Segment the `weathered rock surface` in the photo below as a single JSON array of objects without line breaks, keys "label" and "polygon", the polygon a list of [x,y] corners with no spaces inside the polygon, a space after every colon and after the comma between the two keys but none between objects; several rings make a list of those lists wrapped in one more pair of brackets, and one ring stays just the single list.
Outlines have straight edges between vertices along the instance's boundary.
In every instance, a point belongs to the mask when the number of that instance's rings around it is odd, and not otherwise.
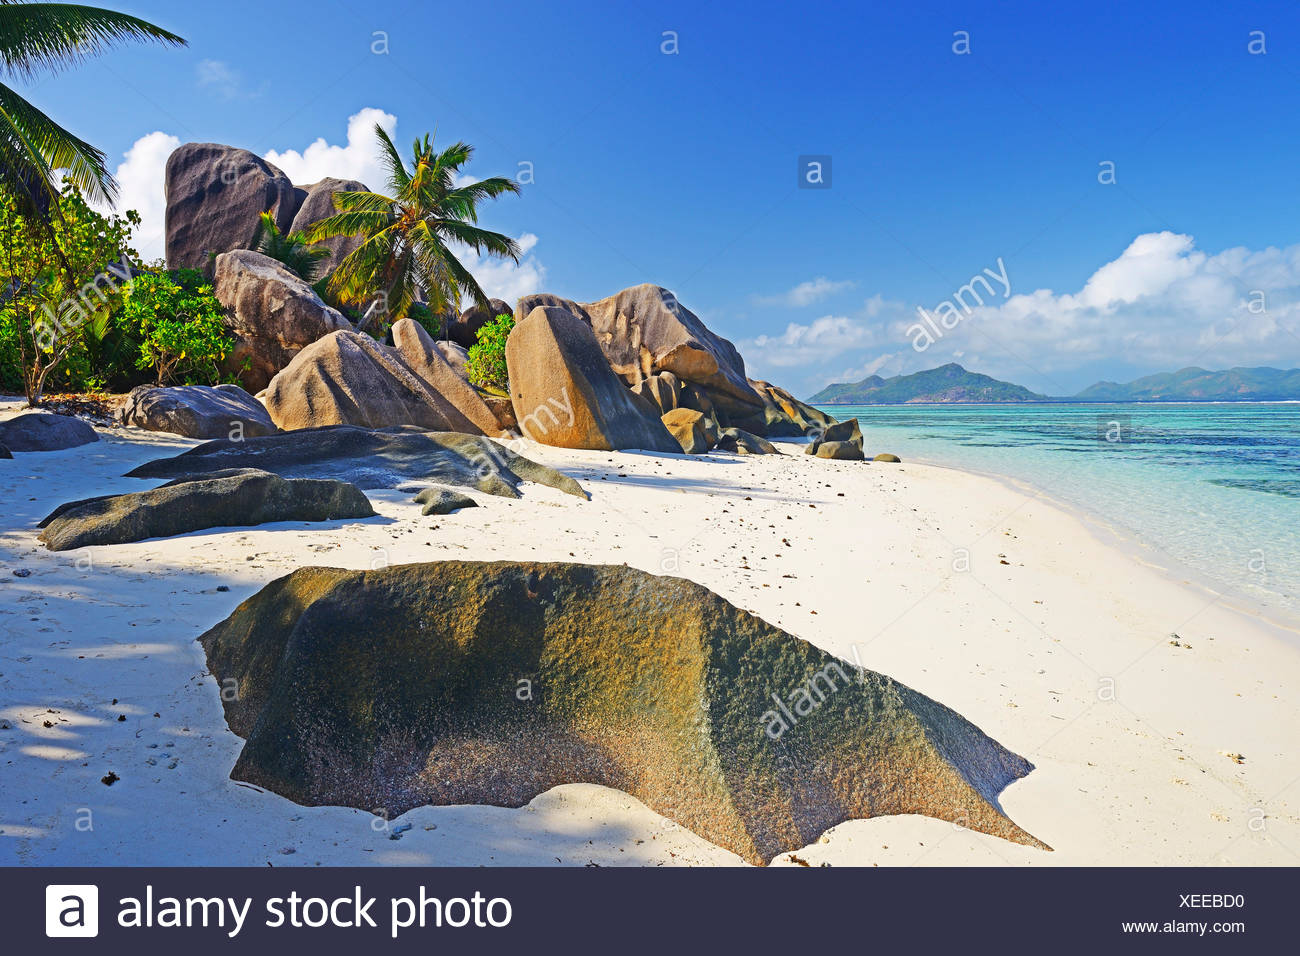
[{"label": "weathered rock surface", "polygon": [[419,323],[405,317],[392,326],[394,347],[411,370],[444,398],[473,425],[472,429],[453,427],[456,431],[466,430],[494,436],[500,434],[502,427],[497,416],[478,391],[463,374],[451,365],[425,329]]},{"label": "weathered rock surface", "polygon": [[716,447],[722,450],[735,452],[742,455],[753,454],[782,454],[775,445],[763,438],[737,428],[724,428]]},{"label": "weathered rock surface", "polygon": [[661,415],[678,408],[680,403],[681,382],[670,372],[660,372],[646,378],[630,387],[633,393],[646,398],[657,407]]},{"label": "weathered rock surface", "polygon": [[483,434],[480,428],[407,364],[399,350],[383,345],[364,333],[338,330],[306,347],[270,382],[263,399],[274,423],[284,430],[343,424],[377,428],[406,425],[435,430]]},{"label": "weathered rock surface", "polygon": [[478,503],[472,498],[462,493],[443,488],[429,488],[421,491],[415,496],[414,501],[424,506],[422,510],[422,515],[439,515],[448,514],[462,508],[478,507]]},{"label": "weathered rock surface", "polygon": [[374,430],[352,426],[333,426],[300,430],[236,442],[224,439],[206,442],[179,455],[147,462],[128,473],[127,477],[152,478],[194,478],[229,469],[257,468],[289,478],[328,478],[352,483],[363,489],[396,487],[411,478],[462,486],[505,497],[519,498],[519,485],[526,479],[585,499],[587,495],[577,481],[560,472],[519,455],[488,438],[449,432],[431,432],[410,426]]},{"label": "weathered rock surface", "polygon": [[[277,261],[253,251],[238,250],[217,256],[214,293],[228,312],[227,324],[234,337],[234,346],[226,361],[227,368],[240,374],[241,381],[250,393],[256,394],[304,348],[334,331],[352,329],[351,323],[338,311],[326,305],[309,285]],[[246,360],[250,368],[241,372]]]},{"label": "weathered rock surface", "polygon": [[211,143],[186,143],[174,151],[167,161],[165,180],[166,208],[165,217],[167,266],[171,269],[194,268],[210,274],[210,255],[252,248],[257,239],[260,213],[271,211],[280,230],[288,232],[303,196],[279,169],[247,150]]},{"label": "weathered rock surface", "polygon": [[0,443],[0,459],[12,459],[13,455],[7,447]]},{"label": "weathered rock surface", "polygon": [[[370,192],[369,187],[358,181],[327,177],[314,184],[298,187],[305,195],[292,221],[289,231],[302,232],[318,221],[335,215],[338,211],[334,205],[334,194],[338,192]],[[363,238],[355,236],[341,236],[324,240],[315,244],[315,248],[327,248],[331,256],[321,261],[322,274],[337,267],[341,261],[362,244]]]},{"label": "weathered rock surface", "polygon": [[874,456],[873,461],[885,463],[901,463],[901,460],[898,456],[891,453],[881,453]]},{"label": "weathered rock surface", "polygon": [[468,360],[467,348],[456,343],[440,339],[435,342],[435,347],[451,367],[463,378],[469,379],[466,367]]},{"label": "weathered rock surface", "polygon": [[[923,814],[1026,845],[1047,848],[1000,811],[998,793],[1034,768],[953,711],[883,675],[849,665],[728,603],[696,583],[620,566],[499,562],[440,562],[362,571],[306,567],[269,584],[200,638],[211,674],[220,682],[237,681],[239,693],[221,696],[228,725],[247,740],[230,775],[305,805],[340,804],[393,816],[420,805],[487,804],[517,808],[557,785],[583,781],[621,789],[694,832],[756,864],[816,841],[822,832],[846,820],[892,814]],[[530,698],[516,696],[521,678],[530,681]]]},{"label": "weathered rock surface", "polygon": [[[820,448],[825,442],[834,444],[847,443],[855,446],[860,454],[863,449],[863,437],[858,420],[853,418],[841,422],[837,422],[822,430],[812,432],[812,439],[805,449],[805,453],[829,457],[828,455],[820,455]],[[834,457],[844,457],[842,454]]]},{"label": "weathered rock surface", "polygon": [[858,445],[849,441],[831,441],[820,443],[816,452],[816,456],[824,459],[851,460],[862,461],[865,457],[862,448]]},{"label": "weathered rock surface", "polygon": [[119,423],[152,431],[167,432],[195,438],[227,438],[239,435],[250,437],[274,434],[277,430],[264,405],[240,387],[231,385],[166,387],[140,386],[133,390],[115,414]]},{"label": "weathered rock surface", "polygon": [[519,434],[519,424],[513,408],[513,404],[509,398],[490,394],[483,394],[483,400],[495,417],[501,433],[506,434]]},{"label": "weathered rock surface", "polygon": [[603,450],[636,449],[677,453],[681,449],[656,415],[639,403],[610,368],[590,328],[564,308],[548,306],[536,308],[514,328],[507,340],[506,355],[511,398],[521,432],[536,441],[555,446]]},{"label": "weathered rock surface", "polygon": [[550,293],[536,293],[521,297],[517,302],[514,311],[515,324],[521,323],[535,309],[541,307],[552,307],[564,309],[590,327],[593,321],[584,306],[574,301]]},{"label": "weathered rock surface", "polygon": [[288,480],[264,471],[249,469],[210,478],[185,480],[148,491],[96,498],[61,506],[41,523],[39,539],[52,551],[64,551],[87,546],[115,544],[176,535],[216,527],[244,527],[279,521],[317,521],[372,517],[375,513],[365,495],[354,485],[341,481],[309,479]]},{"label": "weathered rock surface", "polygon": [[76,447],[98,441],[99,437],[94,428],[85,422],[74,417],[43,412],[29,412],[0,423],[0,446],[7,448],[10,452],[34,452],[55,451]]},{"label": "weathered rock surface", "polygon": [[765,408],[764,413],[766,433],[769,437],[797,437],[803,435],[814,435],[835,424],[835,418],[799,400],[786,390],[767,382],[750,380],[751,385],[763,400]]},{"label": "weathered rock surface", "polygon": [[764,403],[746,379],[743,359],[731,343],[710,331],[698,317],[682,305],[670,291],[649,283],[627,289],[607,298],[583,305],[597,338],[612,368],[631,386],[658,372],[671,372],[682,381],[695,383],[723,396],[740,407],[761,413]]},{"label": "weathered rock surface", "polygon": [[704,415],[692,409],[678,408],[664,414],[661,419],[668,430],[678,442],[683,452],[689,454],[701,454],[707,452],[712,446]]},{"label": "weathered rock surface", "polygon": [[476,343],[479,330],[500,315],[512,315],[514,311],[508,303],[499,299],[489,299],[490,309],[476,304],[465,310],[457,317],[450,321],[446,334],[451,340],[467,349]]}]

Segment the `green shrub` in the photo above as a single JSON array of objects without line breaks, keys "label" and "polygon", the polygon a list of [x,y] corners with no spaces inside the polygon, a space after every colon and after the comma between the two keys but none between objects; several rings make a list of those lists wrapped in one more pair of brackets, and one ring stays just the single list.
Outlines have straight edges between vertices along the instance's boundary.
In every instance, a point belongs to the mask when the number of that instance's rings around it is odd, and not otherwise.
[{"label": "green shrub", "polygon": [[503,314],[498,316],[479,330],[476,343],[469,348],[466,372],[471,382],[486,389],[508,393],[508,383],[505,353],[506,341],[515,324],[513,315]]},{"label": "green shrub", "polygon": [[220,365],[232,343],[223,321],[224,311],[209,285],[204,284],[200,274],[193,270],[180,270],[175,277],[166,273],[147,273],[133,279],[118,317],[119,324],[138,336],[139,346],[135,362],[137,369],[154,369],[158,384],[214,384],[230,378],[223,375]]},{"label": "green shrub", "polygon": [[88,379],[103,375],[96,365],[101,358],[88,352],[87,341],[98,343],[107,333],[111,314],[120,305],[135,253],[130,249],[131,233],[141,220],[135,212],[106,216],[92,209],[77,189],[65,180],[56,208],[47,221],[31,219],[10,188],[0,183],[0,276],[4,276],[4,294],[0,298],[0,384],[7,389],[21,388],[31,404],[38,404],[47,388],[83,389]]},{"label": "green shrub", "polygon": [[257,251],[279,262],[309,284],[317,279],[324,267],[323,261],[332,254],[327,247],[313,246],[307,243],[302,232],[281,233],[269,211],[260,214]]},{"label": "green shrub", "polygon": [[422,326],[432,339],[437,340],[442,336],[442,317],[436,314],[426,305],[422,303],[414,303],[407,309],[407,316]]}]

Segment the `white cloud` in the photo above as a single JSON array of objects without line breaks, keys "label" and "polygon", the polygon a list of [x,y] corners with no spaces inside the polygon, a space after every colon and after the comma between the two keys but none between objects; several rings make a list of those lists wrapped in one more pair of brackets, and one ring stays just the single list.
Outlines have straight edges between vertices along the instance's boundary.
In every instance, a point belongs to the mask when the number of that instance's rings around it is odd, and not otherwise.
[{"label": "white cloud", "polygon": [[159,131],[154,131],[138,139],[124,155],[124,160],[117,168],[114,175],[120,186],[119,198],[116,204],[116,211],[136,210],[140,215],[142,222],[136,233],[134,246],[146,262],[161,259],[164,254],[164,231],[165,209],[164,174],[167,158],[180,144],[178,137]]},{"label": "white cloud", "polygon": [[244,88],[242,75],[222,60],[203,59],[196,66],[196,78],[199,86],[214,90],[222,99],[229,100],[240,98],[256,98],[264,93],[268,84],[264,83],[257,91],[249,91]]},{"label": "white cloud", "polygon": [[875,331],[865,324],[850,317],[827,315],[805,324],[790,321],[782,334],[770,336],[764,334],[740,344],[741,354],[757,368],[802,366],[840,354],[847,350],[868,347],[875,342]]},{"label": "white cloud", "polygon": [[[1153,371],[1196,365],[1213,368],[1247,365],[1300,366],[1300,245],[1254,250],[1238,247],[1214,253],[1198,250],[1192,236],[1167,232],[1140,234],[1117,257],[1096,269],[1077,291],[1059,293],[1047,288],[1024,292],[974,308],[922,353],[912,349],[917,307],[873,297],[855,315],[820,319],[807,326],[792,322],[780,336],[760,336],[741,346],[742,354],[760,371],[764,366],[806,369],[805,383],[857,380],[868,374],[899,374],[959,360],[969,368],[1058,394],[1071,394],[1094,380],[1082,369],[1106,366]],[[1015,263],[1006,263],[1014,286]],[[933,314],[937,303],[920,303]]]},{"label": "white cloud", "polygon": [[[471,250],[465,250],[458,258],[474,276],[490,298],[499,298],[513,306],[517,299],[523,296],[545,290],[546,268],[530,253],[539,241],[536,235],[526,232],[517,240],[522,252],[519,263],[497,258],[482,260]],[[461,306],[466,307],[471,303],[465,302]]]},{"label": "white cloud", "polygon": [[783,305],[793,307],[804,307],[822,301],[835,293],[852,287],[856,284],[850,280],[834,281],[823,276],[801,283],[784,293],[772,297],[754,296],[755,304],[766,305]]},{"label": "white cloud", "polygon": [[1236,247],[1213,255],[1196,249],[1192,236],[1164,232],[1139,235],[1119,257],[1101,266],[1075,294],[1040,290],[1014,295],[1000,305],[978,308],[939,343],[949,355],[962,348],[978,350],[1001,366],[1027,365],[1047,375],[1096,361],[1119,361],[1130,365],[1174,369],[1191,363],[1221,368],[1237,364],[1272,364],[1300,361],[1300,246],[1256,251]]},{"label": "white cloud", "polygon": [[308,185],[329,177],[359,180],[375,191],[384,191],[388,185],[374,128],[378,124],[394,139],[397,120],[394,115],[369,106],[348,117],[345,145],[330,145],[324,137],[319,137],[300,152],[291,148],[283,151],[269,150],[263,157],[284,172],[296,185]]}]

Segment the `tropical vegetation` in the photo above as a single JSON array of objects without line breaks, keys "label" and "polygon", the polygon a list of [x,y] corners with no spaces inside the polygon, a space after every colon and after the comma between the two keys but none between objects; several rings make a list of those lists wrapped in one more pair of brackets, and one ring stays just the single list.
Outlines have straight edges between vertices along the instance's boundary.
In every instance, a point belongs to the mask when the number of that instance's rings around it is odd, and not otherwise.
[{"label": "tropical vegetation", "polygon": [[318,221],[305,232],[309,243],[340,236],[360,236],[364,241],[337,266],[327,286],[336,297],[365,307],[368,317],[378,314],[402,317],[414,303],[424,302],[436,316],[451,312],[465,297],[487,307],[489,298],[457,256],[457,248],[518,260],[522,250],[510,237],[478,227],[478,205],[483,201],[521,190],[518,184],[502,176],[456,185],[461,169],[473,155],[474,148],[460,141],[437,151],[429,135],[414,141],[409,167],[382,126],[375,129],[388,178],[389,195],[369,191],[339,192],[333,196],[337,213]]},{"label": "tropical vegetation", "polygon": [[483,326],[477,334],[476,343],[469,348],[466,366],[466,374],[471,382],[485,389],[508,394],[508,380],[505,353],[506,341],[515,324],[513,315],[503,313]]},{"label": "tropical vegetation", "polygon": [[65,183],[47,220],[34,221],[11,191],[0,189],[0,274],[8,278],[0,289],[0,390],[21,391],[34,406],[51,389],[66,391],[125,390],[148,381],[208,384],[223,380],[220,364],[231,346],[218,300],[199,272],[183,269],[173,275],[160,268],[145,270],[135,265],[139,257],[131,247],[132,233],[140,221],[137,213],[105,214],[93,209],[73,183]]},{"label": "tropical vegetation", "polygon": [[327,247],[310,245],[302,231],[296,231],[285,234],[279,229],[272,214],[268,211],[260,214],[257,251],[277,261],[308,283],[313,282],[321,273],[324,262],[332,254]]}]

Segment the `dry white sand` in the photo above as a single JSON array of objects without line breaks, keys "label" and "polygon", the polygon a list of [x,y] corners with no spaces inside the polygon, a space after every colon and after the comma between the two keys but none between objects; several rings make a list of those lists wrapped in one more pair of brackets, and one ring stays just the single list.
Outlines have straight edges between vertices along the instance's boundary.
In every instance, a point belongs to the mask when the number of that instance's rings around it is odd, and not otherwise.
[{"label": "dry white sand", "polygon": [[227,778],[242,742],[225,727],[217,689],[195,638],[270,580],[307,563],[354,568],[447,558],[603,561],[684,576],[835,654],[893,676],[961,713],[1038,768],[1001,797],[1009,816],[1056,850],[1034,850],[923,817],[888,817],[842,824],[796,856],[813,865],[1008,864],[1300,864],[1300,712],[1297,638],[1096,535],[1082,519],[1030,492],[979,476],[936,467],[823,461],[796,453],[780,457],[674,457],[519,448],[579,478],[593,496],[589,503],[530,484],[519,502],[476,494],[482,508],[425,518],[406,492],[370,492],[380,517],[359,521],[217,529],[176,538],[54,554],[35,541],[35,522],[64,500],[154,486],[119,476],[136,465],[195,443],[136,430],[104,430],[95,445],[0,463],[0,863],[274,865],[403,864],[736,864],[740,861],[619,792],[590,785],[561,786],[518,810],[484,807],[421,808],[388,823],[349,808],[305,808]]}]

